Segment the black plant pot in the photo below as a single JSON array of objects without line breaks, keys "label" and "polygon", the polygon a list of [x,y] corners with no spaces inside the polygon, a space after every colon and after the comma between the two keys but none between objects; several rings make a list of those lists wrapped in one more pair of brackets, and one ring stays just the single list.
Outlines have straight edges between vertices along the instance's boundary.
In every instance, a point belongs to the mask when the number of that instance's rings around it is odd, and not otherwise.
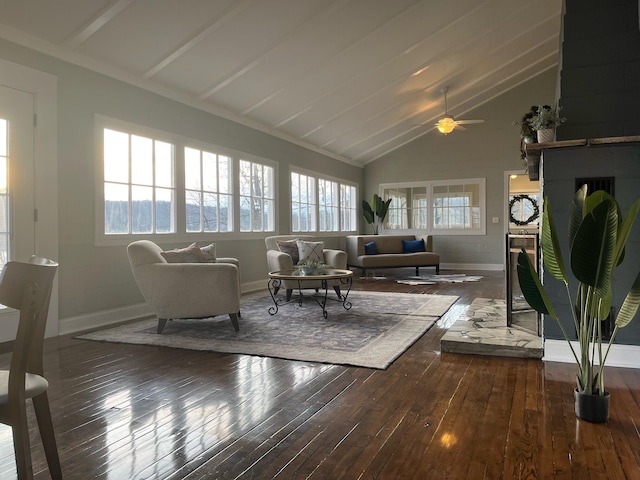
[{"label": "black plant pot", "polygon": [[610,397],[609,392],[605,392],[604,396],[580,393],[576,388],[574,391],[575,399],[575,408],[576,416],[579,418],[592,423],[603,423],[608,421]]}]

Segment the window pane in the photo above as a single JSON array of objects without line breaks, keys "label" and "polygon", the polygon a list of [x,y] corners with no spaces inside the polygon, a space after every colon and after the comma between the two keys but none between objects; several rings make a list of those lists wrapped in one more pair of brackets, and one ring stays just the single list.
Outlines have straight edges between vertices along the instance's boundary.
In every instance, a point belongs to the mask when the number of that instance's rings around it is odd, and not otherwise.
[{"label": "window pane", "polygon": [[151,233],[153,230],[153,188],[149,187],[144,187],[134,186],[132,189],[132,233]]},{"label": "window pane", "polygon": [[227,195],[220,195],[219,200],[219,232],[227,232],[232,231],[231,206],[231,197]]},{"label": "window pane", "polygon": [[219,184],[218,188],[220,193],[231,193],[231,158],[223,156],[218,156],[218,166]]},{"label": "window pane", "polygon": [[187,232],[201,232],[201,211],[202,199],[201,197],[202,193],[198,191],[187,190],[185,193],[186,209],[186,228]]},{"label": "window pane", "polygon": [[173,145],[159,141],[155,141],[155,160],[156,164],[155,171],[155,186],[174,188],[174,182]]},{"label": "window pane", "polygon": [[131,153],[132,175],[132,183],[143,185],[153,185],[153,160],[152,139],[136,136],[131,136]]},{"label": "window pane", "polygon": [[203,231],[208,232],[218,232],[218,195],[214,193],[206,193],[202,195],[204,200],[203,211]]},{"label": "window pane", "polygon": [[219,191],[218,188],[218,178],[217,159],[217,155],[207,152],[203,152],[203,158],[202,156],[203,166],[203,191],[215,192]]},{"label": "window pane", "polygon": [[106,129],[104,131],[104,153],[103,157],[104,167],[104,181],[117,182],[127,183],[129,180],[129,136],[128,134]]},{"label": "window pane", "polygon": [[156,188],[156,233],[171,233],[175,231],[175,221],[174,216],[175,208],[174,189]]},{"label": "window pane", "polygon": [[129,233],[129,187],[126,185],[105,183],[104,189],[105,201],[105,233],[112,234],[124,234]]},{"label": "window pane", "polygon": [[185,188],[192,190],[201,190],[201,176],[200,151],[190,148],[185,148]]}]

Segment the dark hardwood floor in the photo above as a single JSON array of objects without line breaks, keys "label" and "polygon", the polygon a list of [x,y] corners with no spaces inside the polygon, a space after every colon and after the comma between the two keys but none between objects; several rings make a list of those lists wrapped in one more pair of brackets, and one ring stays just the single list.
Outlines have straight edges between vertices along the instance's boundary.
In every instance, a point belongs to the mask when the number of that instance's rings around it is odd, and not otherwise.
[{"label": "dark hardwood floor", "polygon": [[[475,297],[504,298],[502,272],[466,272],[485,276],[481,282],[411,286],[383,280],[356,281],[353,288],[402,292],[455,294],[461,297],[451,310],[427,333],[385,371],[378,370],[145,346],[110,344],[79,340],[66,336],[46,340],[46,371],[50,384],[50,399],[65,478],[70,480],[101,479],[292,479],[640,479],[640,370],[608,368],[606,381],[611,395],[610,421],[596,425],[575,419],[573,397],[575,367],[571,364],[547,363],[534,360],[440,353],[439,341],[445,330]],[[0,480],[16,478],[10,429],[0,425]],[[38,479],[50,479],[36,428],[32,429],[33,459]],[[8,354],[0,355],[0,364],[6,369]]]}]

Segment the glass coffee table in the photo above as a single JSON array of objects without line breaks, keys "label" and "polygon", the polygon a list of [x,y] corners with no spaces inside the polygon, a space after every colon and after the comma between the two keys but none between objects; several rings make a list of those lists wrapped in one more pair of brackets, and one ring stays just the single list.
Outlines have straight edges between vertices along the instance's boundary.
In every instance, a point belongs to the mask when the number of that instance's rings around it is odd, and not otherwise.
[{"label": "glass coffee table", "polygon": [[[353,271],[341,269],[327,268],[312,273],[308,273],[299,268],[293,268],[295,269],[269,272],[268,288],[274,304],[268,311],[272,316],[276,314],[280,306],[291,303],[296,302],[301,306],[304,298],[312,298],[322,309],[323,318],[327,318],[327,314],[326,305],[328,300],[341,302],[344,309],[349,310],[353,305],[347,300],[352,284]],[[276,294],[280,288],[283,281],[290,281],[297,282],[297,287],[298,295],[288,300],[276,297]],[[303,296],[303,283],[307,281],[319,281],[324,294],[317,291],[313,294]],[[346,293],[340,288],[340,296],[336,299],[328,297],[328,286],[330,280],[337,280],[340,286],[346,287]]]}]

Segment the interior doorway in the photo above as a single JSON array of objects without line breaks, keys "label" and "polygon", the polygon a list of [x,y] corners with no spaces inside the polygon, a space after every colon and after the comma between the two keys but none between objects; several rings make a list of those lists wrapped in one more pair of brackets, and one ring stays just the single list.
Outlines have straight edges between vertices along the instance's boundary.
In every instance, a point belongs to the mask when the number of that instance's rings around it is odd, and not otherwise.
[{"label": "interior doorway", "polygon": [[540,315],[528,305],[520,288],[517,276],[518,255],[524,250],[537,270],[539,269],[539,229],[541,214],[541,186],[538,180],[532,181],[525,172],[505,172],[505,197],[506,201],[505,222],[505,296],[507,306],[507,325],[527,331],[536,335],[541,335]]}]

